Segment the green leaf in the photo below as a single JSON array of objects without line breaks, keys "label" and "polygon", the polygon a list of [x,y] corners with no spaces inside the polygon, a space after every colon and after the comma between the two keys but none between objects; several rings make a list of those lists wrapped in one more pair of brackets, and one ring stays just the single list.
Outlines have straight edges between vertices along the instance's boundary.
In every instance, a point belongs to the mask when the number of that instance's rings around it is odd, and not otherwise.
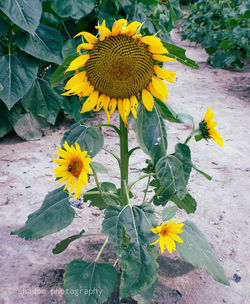
[{"label": "green leaf", "polygon": [[197,203],[195,199],[194,199],[188,192],[182,200],[177,197],[177,195],[173,195],[170,199],[172,201],[176,204],[178,208],[183,209],[188,213],[194,213],[196,209],[197,205]]},{"label": "green leaf", "polygon": [[26,53],[40,59],[48,62],[52,62],[57,64],[61,64],[62,62],[61,49],[63,45],[63,39],[61,33],[55,29],[51,27],[41,24],[37,29],[36,34],[23,33],[19,36],[16,42],[17,46]]},{"label": "green leaf", "polygon": [[162,156],[166,155],[167,147],[167,136],[165,124],[163,120],[157,107],[155,105],[152,112],[147,111],[144,107],[140,107],[138,114],[138,118],[137,118],[135,126],[134,125],[137,140],[143,152],[149,155],[155,164]]},{"label": "green leaf", "polygon": [[74,75],[75,73],[75,71],[71,71],[66,73],[64,73],[65,71],[68,67],[71,62],[78,57],[78,54],[73,54],[75,55],[71,55],[65,59],[63,63],[58,67],[52,75],[50,79],[50,83],[52,87],[53,88],[57,86],[63,82],[66,79]]},{"label": "green leaf", "polygon": [[176,60],[183,64],[192,68],[199,69],[199,66],[193,60],[186,57],[186,50],[182,48],[172,44],[165,42],[163,42],[164,47],[166,47],[169,53],[168,54],[169,57],[176,57]]},{"label": "green leaf", "polygon": [[160,183],[164,190],[164,195],[171,196],[175,194],[177,195],[179,199],[183,199],[187,193],[186,184],[183,167],[181,162],[176,156],[172,155],[167,155],[169,156],[164,156],[156,163],[155,170],[157,177],[158,178]]},{"label": "green leaf", "polygon": [[183,167],[184,175],[186,183],[187,185],[189,178],[190,174],[192,170],[191,153],[190,149],[187,145],[179,143],[175,145],[175,153],[171,155],[173,155],[181,161]]},{"label": "green leaf", "polygon": [[46,127],[48,127],[48,123],[42,118],[34,115],[35,114],[29,113],[25,113],[19,118],[14,126],[14,129],[18,136],[20,137],[24,140],[36,140],[41,138],[44,133],[45,126]]},{"label": "green leaf", "polygon": [[192,164],[193,169],[195,170],[206,178],[206,179],[211,180],[212,180],[212,177],[197,167],[196,165]]},{"label": "green leaf", "polygon": [[28,2],[24,0],[6,0],[0,2],[0,9],[9,17],[11,21],[20,27],[24,30],[32,34],[34,34],[39,24],[41,16],[42,10],[42,8],[41,1],[37,0],[28,1]]},{"label": "green leaf", "polygon": [[31,88],[28,92],[23,98],[21,102],[24,108],[28,111],[38,116],[40,116],[47,120],[50,123],[54,125],[58,114],[62,107],[65,97],[59,95],[56,91],[51,88],[50,84],[45,79],[37,78]]},{"label": "green leaf", "polygon": [[194,266],[204,269],[209,274],[217,281],[226,285],[230,285],[230,284],[226,277],[224,270],[217,259],[212,250],[206,238],[194,223],[190,221],[185,221],[183,228],[184,232],[180,235],[184,243],[177,243],[177,249],[181,257],[185,260],[190,263]]},{"label": "green leaf", "polygon": [[[4,18],[0,17],[0,37],[1,37],[7,33],[9,29],[8,23]],[[1,7],[1,3],[0,5]]]},{"label": "green leaf", "polygon": [[51,0],[51,6],[54,11],[61,17],[63,18],[68,17],[70,17],[77,20],[89,14],[94,8],[95,4],[95,0],[63,0],[65,1],[57,0]]},{"label": "green leaf", "polygon": [[4,103],[0,100],[0,138],[4,136],[12,129],[12,125],[8,118],[9,114],[8,110]]},{"label": "green leaf", "polygon": [[79,100],[78,96],[75,95],[65,98],[64,99],[63,105],[64,109],[64,113],[71,114],[75,121],[78,121],[87,117],[88,115],[88,113],[84,113],[82,114],[80,113],[81,109],[81,103]]},{"label": "green leaf", "polygon": [[63,240],[56,244],[56,247],[52,249],[53,254],[59,254],[63,252],[65,250],[66,250],[70,243],[82,237],[82,234],[86,231],[84,230],[83,229],[80,233],[69,237]]},{"label": "green leaf", "polygon": [[[157,274],[158,265],[156,261],[157,255],[157,249],[154,247],[150,247],[147,245],[155,240],[155,235],[151,232],[155,219],[154,212],[151,205],[143,204],[140,206],[127,205],[123,207],[119,206],[109,206],[105,211],[105,217],[103,223],[103,233],[107,234],[114,245],[117,254],[121,261],[122,274],[121,278],[120,293],[121,298],[134,295],[151,286],[155,281]],[[124,246],[124,231],[125,230],[127,239],[130,238],[130,241],[125,243],[128,246]]]},{"label": "green leaf", "polygon": [[91,164],[96,171],[101,174],[108,174],[108,171],[103,164],[100,164],[102,163],[92,161]]},{"label": "green leaf", "polygon": [[64,276],[64,282],[65,298],[67,303],[78,304],[91,304],[104,303],[108,298],[110,296],[116,285],[117,277],[117,273],[114,267],[108,264],[102,264],[95,262],[87,262],[80,260],[73,260],[67,267]]},{"label": "green leaf", "polygon": [[38,71],[38,64],[34,61],[32,57],[21,52],[14,56],[10,56],[8,55],[0,57],[0,71],[1,69],[0,78],[0,82],[4,89],[0,92],[0,99],[5,103],[9,110],[26,94],[32,85],[34,81]]},{"label": "green leaf", "polygon": [[70,146],[71,145],[77,142],[81,148],[81,150],[83,150],[88,151],[88,155],[92,158],[102,149],[104,141],[102,132],[98,129],[90,126],[85,125],[83,121],[82,120],[72,125],[70,129],[66,132],[65,133],[62,139],[61,144],[65,144],[64,143],[66,140]]},{"label": "green leaf", "polygon": [[154,98],[156,102],[156,104],[161,114],[162,118],[171,122],[178,123],[182,123],[183,121],[177,118],[178,116],[178,114],[174,112],[174,110],[168,105],[159,100],[160,99]]},{"label": "green leaf", "polygon": [[181,122],[183,122],[188,121],[192,123],[192,124],[194,128],[195,123],[194,125],[194,120],[192,116],[186,113],[178,113],[177,115],[177,119]]},{"label": "green leaf", "polygon": [[57,232],[65,228],[70,225],[74,218],[75,214],[74,209],[70,206],[69,197],[67,192],[63,191],[63,187],[62,187],[47,194],[43,203],[41,207],[35,212],[29,215],[28,219],[23,227],[15,231],[11,232],[11,234],[15,234],[22,238],[27,240],[38,239],[50,234]]},{"label": "green leaf", "polygon": [[76,54],[76,51],[77,47],[81,42],[78,41],[74,39],[70,39],[65,42],[63,47],[62,48],[62,55],[64,60],[71,55]]},{"label": "green leaf", "polygon": [[91,202],[90,206],[95,206],[102,210],[106,208],[111,205],[120,205],[121,201],[120,200],[118,195],[117,197],[118,191],[116,187],[113,183],[107,182],[102,182],[104,183],[100,183],[101,189],[103,191],[102,193],[98,192],[98,188],[96,187],[84,193],[84,202],[87,202],[89,199]]},{"label": "green leaf", "polygon": [[162,212],[162,219],[164,222],[170,220],[168,219],[172,219],[175,215],[178,209],[176,206],[168,206],[170,207],[165,207]]}]

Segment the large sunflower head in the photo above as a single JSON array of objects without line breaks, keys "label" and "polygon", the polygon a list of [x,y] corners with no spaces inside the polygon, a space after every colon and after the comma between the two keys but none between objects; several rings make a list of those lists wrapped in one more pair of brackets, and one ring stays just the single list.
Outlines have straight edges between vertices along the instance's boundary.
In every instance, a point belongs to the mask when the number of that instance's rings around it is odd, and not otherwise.
[{"label": "large sunflower head", "polygon": [[182,243],[183,243],[183,241],[177,234],[184,232],[181,228],[185,225],[183,223],[179,224],[177,224],[178,220],[173,222],[170,218],[169,223],[165,225],[163,221],[161,225],[151,229],[152,232],[159,235],[159,239],[149,245],[152,245],[158,242],[159,242],[161,253],[163,253],[165,248],[170,252],[168,253],[172,253],[172,250],[176,250],[176,246],[175,241]]},{"label": "large sunflower head", "polygon": [[214,114],[212,111],[212,107],[208,108],[207,109],[204,120],[201,121],[199,125],[199,129],[201,130],[202,136],[204,139],[209,140],[207,139],[212,139],[222,147],[224,146],[222,138],[215,128],[217,126],[217,122],[213,120],[214,118]]},{"label": "large sunflower head", "polygon": [[[142,37],[138,32],[141,23],[134,21],[128,25],[126,19],[121,19],[113,23],[112,30],[108,29],[104,20],[102,25],[96,26],[98,30],[99,34],[98,38],[87,32],[80,32],[75,36],[82,36],[86,41],[78,46],[79,57],[72,61],[66,71],[75,71],[76,73],[67,83],[65,87],[66,92],[62,95],[78,95],[79,97],[88,96],[82,107],[81,113],[87,112],[91,110],[98,111],[102,108],[105,110],[109,121],[112,114],[117,106],[123,122],[127,125],[127,118],[130,113],[136,118],[136,111],[139,99],[144,106],[148,111],[152,111],[154,104],[153,96],[159,99],[163,102],[168,98],[168,92],[164,80],[173,83],[176,73],[162,69],[158,64],[164,62],[169,62],[175,60],[165,56],[168,52],[161,42],[160,38],[153,36],[146,36]],[[84,54],[81,54],[82,50],[84,50]]]},{"label": "large sunflower head", "polygon": [[66,141],[63,145],[64,149],[59,148],[57,153],[60,158],[58,159],[53,159],[54,162],[60,166],[53,170],[56,177],[60,178],[58,184],[62,182],[66,181],[66,186],[65,184],[64,190],[70,187],[69,197],[75,189],[75,199],[78,199],[82,191],[82,187],[87,185],[88,179],[87,173],[91,173],[91,169],[90,169],[89,165],[92,159],[87,156],[87,151],[82,151],[78,143],[75,143],[75,148],[72,144],[70,147]]}]

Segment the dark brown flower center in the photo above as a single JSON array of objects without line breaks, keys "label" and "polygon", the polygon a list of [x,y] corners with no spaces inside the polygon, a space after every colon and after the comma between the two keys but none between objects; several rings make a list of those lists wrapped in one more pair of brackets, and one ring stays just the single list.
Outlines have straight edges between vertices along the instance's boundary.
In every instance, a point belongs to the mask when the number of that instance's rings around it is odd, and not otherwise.
[{"label": "dark brown flower center", "polygon": [[83,164],[82,160],[77,158],[73,158],[73,160],[72,158],[68,167],[68,172],[69,172],[74,176],[77,178],[79,177],[83,168]]},{"label": "dark brown flower center", "polygon": [[169,232],[167,227],[163,227],[161,230],[160,234],[162,234],[160,235],[164,237],[168,235],[168,231]]},{"label": "dark brown flower center", "polygon": [[98,41],[94,48],[90,53],[90,57],[86,64],[86,74],[91,84],[100,92],[112,98],[129,98],[134,95],[136,95],[148,86],[154,73],[153,67],[154,63],[152,55],[148,50],[145,44],[126,35],[119,35],[117,36],[111,36],[102,41]]}]

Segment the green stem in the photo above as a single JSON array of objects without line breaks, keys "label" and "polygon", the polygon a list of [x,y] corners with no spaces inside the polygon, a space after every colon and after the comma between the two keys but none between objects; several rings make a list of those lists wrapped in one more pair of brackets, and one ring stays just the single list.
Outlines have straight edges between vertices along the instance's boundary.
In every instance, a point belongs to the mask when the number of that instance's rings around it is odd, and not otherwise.
[{"label": "green stem", "polygon": [[60,20],[64,28],[67,35],[68,35],[69,39],[72,39],[65,25],[64,21],[60,18]]},{"label": "green stem", "polygon": [[101,186],[99,182],[98,177],[96,171],[92,165],[90,164],[92,163],[89,164],[93,173],[94,178],[99,192],[102,196],[102,191]]},{"label": "green stem", "polygon": [[122,204],[120,205],[127,205],[128,203],[126,195],[126,189],[128,186],[128,158],[129,160],[128,153],[128,131],[123,122],[121,116],[120,119],[120,161],[121,159],[120,166],[121,186],[121,196]]},{"label": "green stem", "polygon": [[120,135],[120,131],[115,125],[109,124],[99,124],[97,125],[96,125],[91,126],[97,128],[100,127],[110,127],[114,129],[117,133],[119,135]]},{"label": "green stem", "polygon": [[150,177],[155,175],[155,173],[152,173],[148,174],[141,176],[129,184],[128,189],[130,190],[134,184],[143,179],[147,177]]},{"label": "green stem", "polygon": [[184,143],[185,144],[187,144],[192,137],[190,134],[186,139]]},{"label": "green stem", "polygon": [[108,196],[120,201],[121,201],[120,197],[114,194],[107,192],[103,192],[102,189],[100,193],[100,191],[92,191],[86,192],[84,193],[84,197],[87,198],[92,196],[97,195],[101,193],[102,196]]},{"label": "green stem", "polygon": [[106,148],[102,148],[102,149],[110,154],[118,161],[120,167],[120,158],[110,150]]},{"label": "green stem", "polygon": [[140,147],[138,146],[136,147],[135,147],[130,150],[129,149],[128,156],[129,157],[130,157],[132,153],[138,149],[140,149]]},{"label": "green stem", "polygon": [[161,193],[164,188],[164,187],[161,186],[158,190],[158,192],[157,190],[154,196],[153,194],[153,196],[148,203],[152,203],[155,196],[156,196]]},{"label": "green stem", "polygon": [[9,56],[13,55],[12,54],[12,50],[13,52],[12,47],[13,49],[12,45],[13,41],[12,32],[12,23],[10,19],[8,20],[9,26],[8,38],[9,37],[8,52]]},{"label": "green stem", "polygon": [[107,244],[108,243],[108,239],[110,238],[107,237],[99,252],[95,260],[95,262],[98,261],[98,260],[100,257],[102,253],[102,252]]},{"label": "green stem", "polygon": [[145,202],[147,193],[148,191],[149,186],[150,182],[150,180],[151,176],[149,174],[148,179],[148,180],[146,188],[143,199],[143,202]]}]

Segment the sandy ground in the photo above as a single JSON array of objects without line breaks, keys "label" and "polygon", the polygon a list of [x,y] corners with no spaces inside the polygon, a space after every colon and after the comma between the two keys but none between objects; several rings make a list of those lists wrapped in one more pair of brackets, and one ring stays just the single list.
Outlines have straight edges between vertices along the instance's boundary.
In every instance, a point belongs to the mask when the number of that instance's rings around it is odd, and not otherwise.
[{"label": "sandy ground", "polygon": [[[250,104],[247,100],[246,83],[250,76],[246,69],[241,73],[216,69],[206,65],[206,55],[202,49],[181,41],[176,33],[172,36],[175,43],[186,48],[188,56],[196,60],[201,70],[194,70],[177,63],[171,63],[169,69],[177,71],[177,82],[169,87],[169,104],[178,112],[187,112],[194,116],[197,122],[204,116],[207,107],[213,106],[219,130],[224,140],[224,149],[213,143],[191,141],[192,156],[195,164],[214,177],[210,182],[195,172],[192,173],[188,189],[198,202],[196,214],[187,216],[184,212],[178,212],[178,217],[182,220],[189,218],[197,224],[209,240],[214,251],[224,268],[231,285],[227,287],[216,282],[202,270],[196,269],[179,258],[177,254],[170,255],[166,251],[159,259],[159,272],[154,299],[154,304],[215,304],[219,303],[236,304],[247,304],[250,300],[250,287],[249,222],[250,210],[249,197],[250,175],[250,133],[249,129]],[[96,208],[84,206],[83,209],[76,209],[77,215],[72,225],[62,231],[39,240],[26,241],[16,236],[10,236],[10,232],[23,226],[28,215],[39,208],[46,194],[57,187],[52,172],[54,166],[52,159],[63,135],[71,122],[67,120],[58,128],[50,131],[48,135],[38,141],[24,142],[12,134],[0,141],[0,209],[1,214],[0,237],[0,265],[1,269],[0,284],[0,304],[33,304],[64,303],[62,292],[62,274],[67,264],[74,259],[81,258],[88,260],[94,259],[103,242],[103,237],[83,238],[71,244],[63,254],[52,255],[52,250],[57,242],[84,229],[91,233],[99,233],[103,213]],[[179,125],[167,123],[169,146],[169,152],[173,151],[175,143],[184,140],[190,131],[190,124]],[[112,158],[103,151],[95,159],[105,163],[109,171],[109,179],[118,185],[118,169]],[[115,151],[119,150],[118,139],[112,129],[104,128],[105,146]],[[133,170],[141,168],[146,156],[137,151],[131,161],[131,181],[136,175]],[[107,246],[102,256],[103,261],[112,263],[115,259],[111,246]],[[105,114],[99,113],[96,117],[91,119],[90,123],[106,121]],[[143,181],[137,185],[135,200],[142,197]],[[136,145],[135,135],[131,130],[129,135],[131,148]],[[242,278],[237,284],[234,278],[235,274]],[[115,114],[112,122],[117,123],[119,117]],[[106,176],[101,176],[101,180],[105,181]]]}]

